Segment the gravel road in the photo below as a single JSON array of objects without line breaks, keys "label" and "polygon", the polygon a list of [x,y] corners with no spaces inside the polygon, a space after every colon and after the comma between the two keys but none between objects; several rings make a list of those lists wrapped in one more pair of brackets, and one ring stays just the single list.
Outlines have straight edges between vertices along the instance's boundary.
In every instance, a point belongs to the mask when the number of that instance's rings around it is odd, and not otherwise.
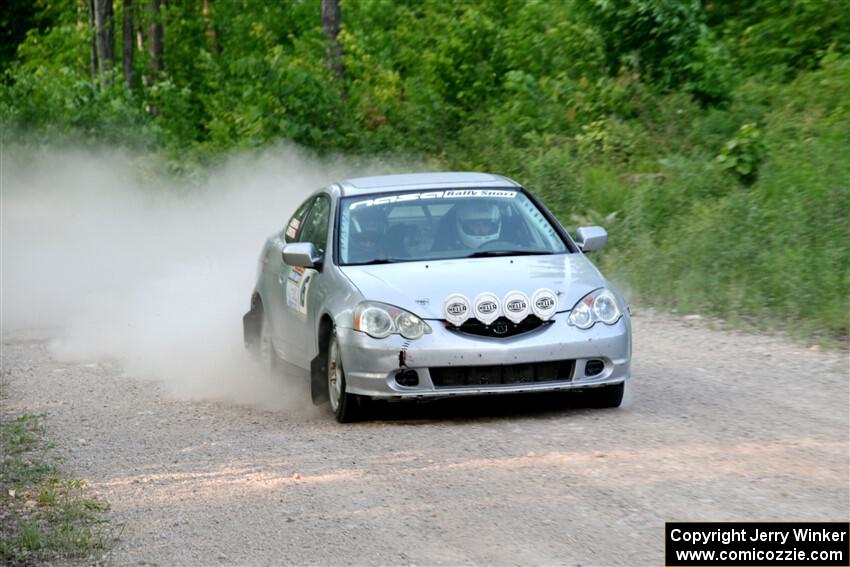
[{"label": "gravel road", "polygon": [[8,391],[3,411],[45,413],[48,436],[56,441],[70,471],[89,481],[93,493],[111,503],[111,521],[124,529],[111,558],[118,565],[315,564],[593,564],[662,565],[664,520],[846,520],[850,509],[848,353],[814,349],[780,338],[712,330],[707,323],[643,311],[634,318],[634,376],[625,407],[613,411],[569,407],[568,400],[534,398],[387,408],[373,421],[341,427],[320,411],[271,411],[244,404],[176,399],[158,382],[134,378],[112,363],[67,364],[52,359],[44,342],[6,338],[2,356]]}]

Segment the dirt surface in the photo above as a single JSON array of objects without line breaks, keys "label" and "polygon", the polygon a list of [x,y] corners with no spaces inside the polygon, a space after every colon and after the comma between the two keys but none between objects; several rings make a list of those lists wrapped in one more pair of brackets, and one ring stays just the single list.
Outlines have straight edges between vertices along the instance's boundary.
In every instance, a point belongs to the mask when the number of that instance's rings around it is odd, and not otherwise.
[{"label": "dirt surface", "polygon": [[810,349],[783,339],[710,330],[705,323],[644,312],[634,318],[634,376],[625,407],[613,411],[570,407],[570,399],[531,398],[387,408],[371,422],[342,426],[321,412],[268,411],[236,404],[174,400],[158,382],[135,379],[111,363],[63,364],[52,359],[44,342],[6,339],[2,354],[8,397],[2,400],[6,412],[46,413],[47,434],[67,457],[66,468],[88,481],[94,493],[110,502],[112,522],[124,530],[111,558],[118,565],[303,564],[601,564],[662,565],[664,520],[846,520],[850,507],[848,459],[848,362],[846,352]]}]

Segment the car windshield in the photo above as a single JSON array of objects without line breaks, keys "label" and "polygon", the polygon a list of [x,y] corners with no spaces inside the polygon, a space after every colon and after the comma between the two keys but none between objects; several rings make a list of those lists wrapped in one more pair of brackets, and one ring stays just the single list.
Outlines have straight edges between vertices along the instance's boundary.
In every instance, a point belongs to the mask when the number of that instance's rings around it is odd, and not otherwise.
[{"label": "car windshield", "polygon": [[461,189],[390,193],[342,198],[338,240],[339,260],[342,265],[367,264],[476,257],[564,253],[568,250],[566,244],[552,225],[531,200],[522,191],[495,189]]}]

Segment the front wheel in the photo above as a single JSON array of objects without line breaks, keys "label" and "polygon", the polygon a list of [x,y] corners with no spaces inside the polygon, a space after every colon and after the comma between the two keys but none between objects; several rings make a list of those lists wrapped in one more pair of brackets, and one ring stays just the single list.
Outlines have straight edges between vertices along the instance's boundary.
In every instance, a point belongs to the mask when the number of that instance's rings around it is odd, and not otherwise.
[{"label": "front wheel", "polygon": [[618,384],[604,386],[588,389],[583,395],[588,406],[594,408],[615,408],[621,405],[624,393],[625,381]]},{"label": "front wheel", "polygon": [[335,334],[331,334],[328,344],[327,355],[327,368],[328,394],[331,410],[338,422],[343,423],[355,421],[361,417],[363,400],[356,396],[346,392],[346,385],[339,344]]}]

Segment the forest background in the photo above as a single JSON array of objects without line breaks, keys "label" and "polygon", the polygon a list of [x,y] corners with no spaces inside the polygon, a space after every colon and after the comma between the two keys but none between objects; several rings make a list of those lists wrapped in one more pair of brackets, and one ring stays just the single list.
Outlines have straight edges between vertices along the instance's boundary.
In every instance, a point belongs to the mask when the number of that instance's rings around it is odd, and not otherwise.
[{"label": "forest background", "polygon": [[850,328],[850,11],[844,0],[455,0],[295,0],[286,2],[206,0],[8,0],[0,19],[0,121],[4,153],[68,146],[118,147],[150,157],[171,175],[188,179],[203,177],[229,153],[290,141],[318,155],[423,164],[428,169],[483,170],[514,177],[542,198],[568,228],[597,223],[609,230],[610,246],[594,258],[640,302],[684,313],[707,313],[734,323],[786,330],[810,338],[846,342]]}]

